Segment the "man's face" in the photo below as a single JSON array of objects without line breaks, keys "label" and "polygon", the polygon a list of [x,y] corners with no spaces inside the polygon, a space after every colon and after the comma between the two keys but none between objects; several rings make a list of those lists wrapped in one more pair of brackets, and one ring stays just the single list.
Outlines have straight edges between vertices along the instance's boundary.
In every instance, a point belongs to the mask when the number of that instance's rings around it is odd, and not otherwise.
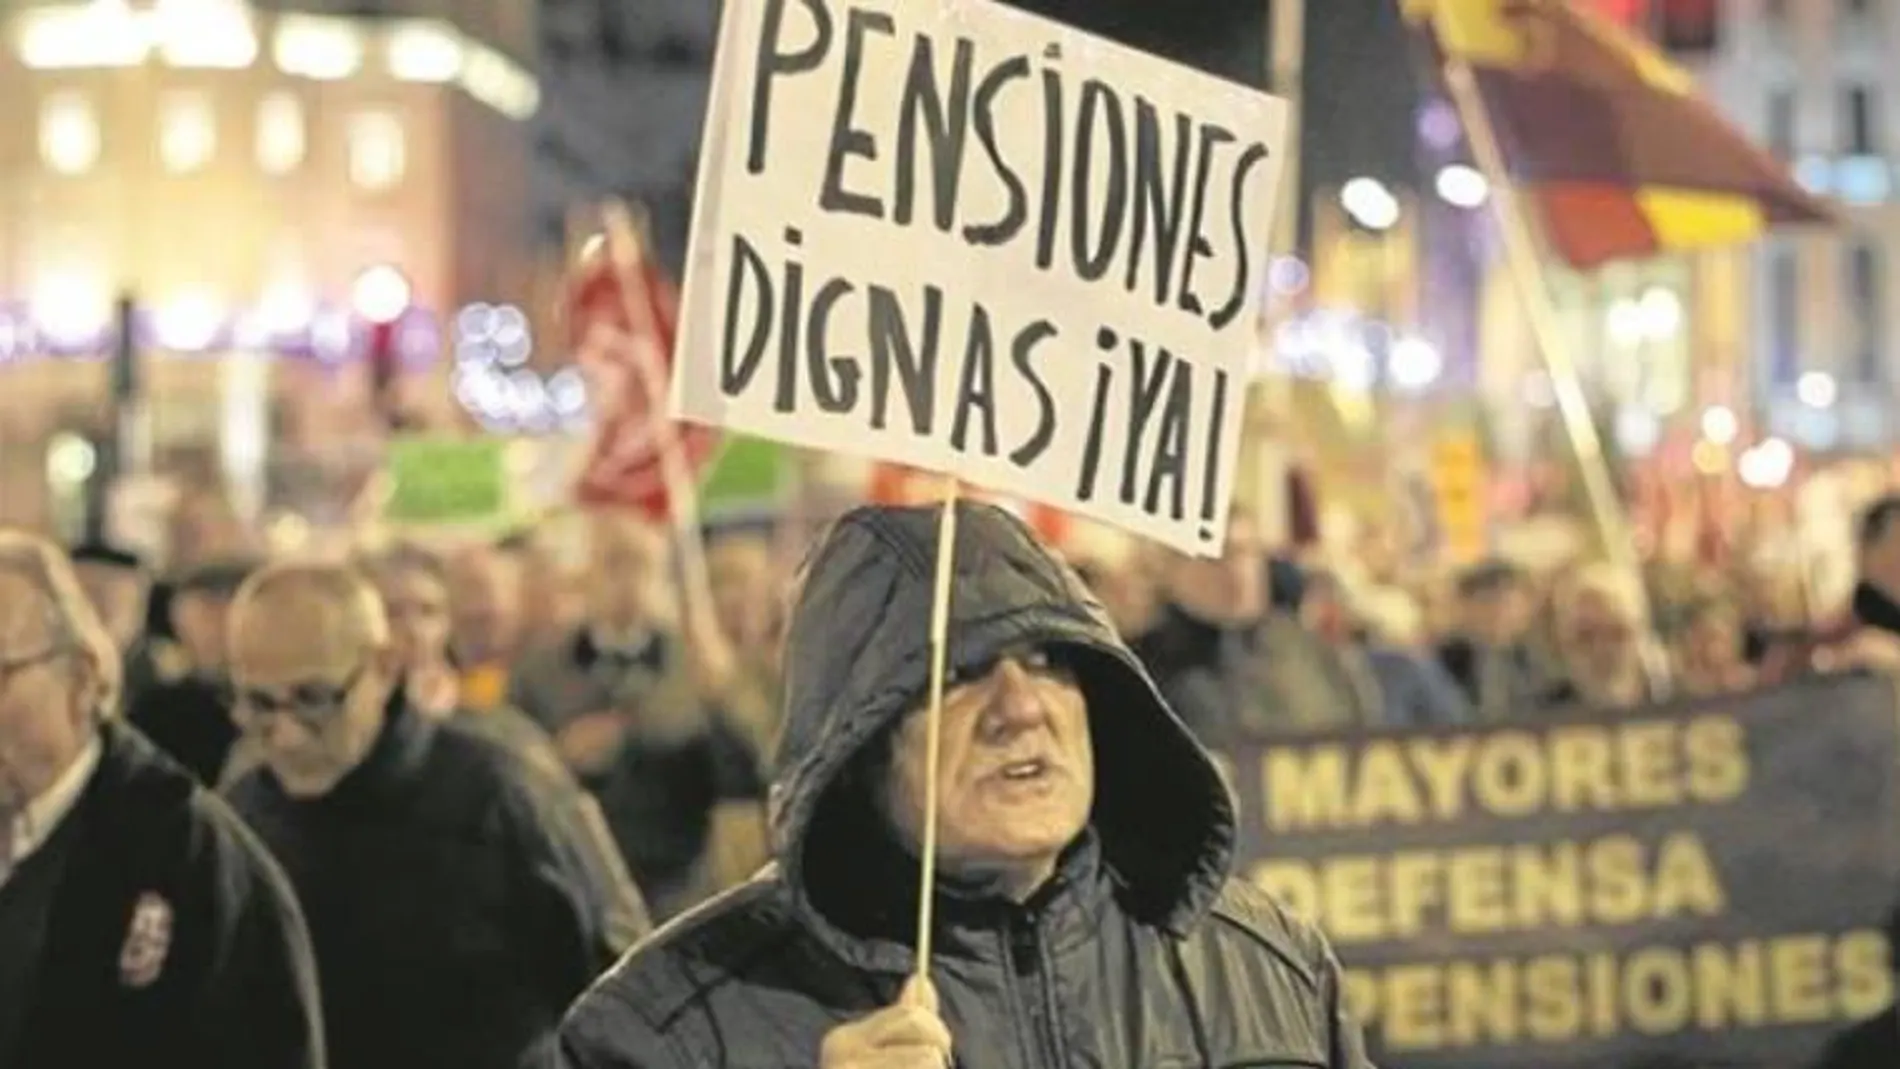
[{"label": "man's face", "polygon": [[178,639],[194,667],[203,670],[221,670],[228,658],[229,598],[221,594],[195,590],[181,593],[171,604],[172,623]]},{"label": "man's face", "polygon": [[76,757],[89,736],[89,716],[80,692],[77,651],[56,621],[51,600],[31,577],[0,570],[0,819],[7,819],[46,789]]},{"label": "man's face", "polygon": [[74,570],[80,585],[116,645],[122,650],[128,648],[138,636],[143,625],[146,602],[146,587],[143,577],[135,571],[108,564],[87,561],[75,563]]},{"label": "man's face", "polygon": [[1249,517],[1235,516],[1230,523],[1224,555],[1215,561],[1178,556],[1171,565],[1168,578],[1169,595],[1177,606],[1202,622],[1219,626],[1241,626],[1257,622],[1265,615],[1267,591],[1266,562],[1255,526]]},{"label": "man's face", "polygon": [[419,569],[401,569],[385,577],[379,585],[389,617],[391,639],[397,656],[405,667],[413,668],[440,661],[446,656],[450,633],[450,616],[448,592],[436,578]]},{"label": "man's face", "polygon": [[264,760],[286,792],[295,797],[323,796],[364,759],[379,734],[400,663],[392,649],[375,647],[360,638],[324,632],[320,624],[264,603],[233,616],[232,652],[233,720],[258,744]]},{"label": "man's face", "polygon": [[1573,603],[1565,632],[1565,648],[1574,661],[1572,670],[1595,679],[1614,679],[1641,667],[1636,623],[1614,599],[1594,590],[1580,591]]},{"label": "man's face", "polygon": [[470,663],[479,665],[505,658],[516,644],[520,623],[520,599],[521,579],[516,562],[497,553],[484,550],[460,554],[450,562],[450,578],[456,592],[451,607],[451,637],[458,655]]},{"label": "man's face", "polygon": [[1487,645],[1510,646],[1521,640],[1530,623],[1530,598],[1520,583],[1512,581],[1486,587],[1465,598],[1466,630],[1475,638]]},{"label": "man's face", "polygon": [[[1086,826],[1093,801],[1094,769],[1086,700],[1071,671],[1041,651],[1022,651],[1004,657],[983,676],[949,685],[944,696],[939,757],[938,857],[946,870],[978,879],[1052,861]],[[927,711],[921,707],[911,712],[896,730],[882,798],[887,819],[913,852],[922,841],[927,760]]]},{"label": "man's face", "polygon": [[769,548],[757,539],[735,538],[712,546],[707,555],[714,612],[723,631],[731,640],[745,647],[755,648],[769,641],[772,562]]},{"label": "man's face", "polygon": [[646,624],[649,610],[648,600],[663,561],[665,544],[659,532],[650,526],[622,517],[601,518],[593,525],[590,549],[590,572],[586,586],[591,623],[619,630]]},{"label": "man's face", "polygon": [[1347,642],[1354,636],[1351,615],[1347,610],[1341,590],[1332,580],[1310,583],[1303,594],[1300,607],[1300,618],[1308,630],[1330,643],[1338,644]]}]

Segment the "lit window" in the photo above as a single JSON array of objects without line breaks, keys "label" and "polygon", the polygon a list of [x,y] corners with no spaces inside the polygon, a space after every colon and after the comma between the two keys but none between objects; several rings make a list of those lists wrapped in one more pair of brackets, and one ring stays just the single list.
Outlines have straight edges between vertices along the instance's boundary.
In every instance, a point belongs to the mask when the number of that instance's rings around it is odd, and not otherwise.
[{"label": "lit window", "polygon": [[1881,152],[1876,118],[1875,95],[1871,86],[1855,85],[1847,88],[1843,93],[1842,136],[1844,153],[1850,155],[1877,155]]},{"label": "lit window", "polygon": [[454,31],[444,24],[428,21],[407,24],[399,27],[389,37],[387,59],[391,76],[402,81],[433,83],[454,82],[463,68],[463,54],[461,41]]},{"label": "lit window", "polygon": [[237,69],[249,67],[256,59],[258,47],[250,13],[244,4],[233,0],[157,0],[148,17],[148,30],[165,62],[174,67]]},{"label": "lit window", "polygon": [[1882,296],[1884,283],[1881,250],[1871,240],[1854,243],[1848,250],[1847,263],[1848,287],[1844,321],[1858,326],[1849,329],[1856,335],[1853,356],[1859,382],[1884,386],[1887,380],[1885,363],[1886,343],[1885,305]]},{"label": "lit window", "polygon": [[347,21],[285,14],[279,21],[273,40],[273,57],[278,68],[286,74],[318,80],[336,80],[356,74],[362,63],[363,44],[360,32]]},{"label": "lit window", "polygon": [[349,171],[350,179],[355,185],[368,190],[386,190],[401,181],[406,167],[406,149],[401,121],[393,114],[385,111],[362,112],[351,117],[347,128]]},{"label": "lit window", "polygon": [[1767,139],[1770,150],[1781,160],[1792,160],[1795,155],[1797,141],[1796,128],[1797,123],[1795,95],[1789,88],[1779,88],[1771,92],[1768,99],[1767,122]]},{"label": "lit window", "polygon": [[1795,383],[1801,367],[1801,284],[1797,251],[1791,245],[1777,242],[1769,246],[1768,273],[1768,292],[1770,350],[1769,357],[1771,381],[1777,385]]},{"label": "lit window", "polygon": [[260,102],[257,117],[256,154],[258,166],[267,175],[284,175],[295,169],[303,160],[306,150],[305,120],[301,103],[295,95],[285,92],[269,94]]},{"label": "lit window", "polygon": [[206,166],[214,156],[216,144],[215,117],[209,95],[198,91],[176,91],[165,95],[160,101],[159,124],[159,151],[161,163],[167,171],[178,174],[191,172]]},{"label": "lit window", "polygon": [[89,101],[78,92],[60,92],[48,95],[42,103],[39,131],[39,148],[45,166],[56,173],[74,175],[83,173],[92,167],[100,155],[101,141],[98,119]]}]

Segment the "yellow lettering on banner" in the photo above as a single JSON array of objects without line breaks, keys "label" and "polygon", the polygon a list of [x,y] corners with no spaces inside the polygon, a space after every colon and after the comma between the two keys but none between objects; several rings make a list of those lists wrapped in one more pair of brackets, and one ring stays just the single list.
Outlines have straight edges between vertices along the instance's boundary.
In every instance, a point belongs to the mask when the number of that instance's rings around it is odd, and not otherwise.
[{"label": "yellow lettering on banner", "polygon": [[1726,907],[1726,896],[1713,864],[1700,838],[1693,833],[1679,832],[1666,837],[1659,846],[1651,915],[1658,920],[1685,914],[1712,916],[1722,913]]},{"label": "yellow lettering on banner", "polygon": [[1465,807],[1465,786],[1473,757],[1473,741],[1470,736],[1445,739],[1422,738],[1413,741],[1412,756],[1427,796],[1429,810],[1433,818],[1442,821],[1458,820],[1463,814]]},{"label": "yellow lettering on banner", "polygon": [[1685,729],[1684,742],[1688,764],[1687,776],[1691,796],[1704,803],[1726,802],[1740,796],[1747,787],[1750,776],[1750,762],[1743,725],[1731,717],[1704,716],[1691,721]]},{"label": "yellow lettering on banner", "polygon": [[1572,958],[1552,956],[1534,959],[1525,966],[1526,1031],[1530,1038],[1545,1042],[1561,1041],[1579,1035],[1584,1022],[1585,1003],[1577,994],[1581,982],[1579,964]]},{"label": "yellow lettering on banner", "polygon": [[1422,823],[1425,816],[1424,805],[1417,792],[1405,754],[1396,743],[1375,742],[1365,747],[1361,756],[1357,790],[1352,793],[1356,822],[1361,826],[1372,826],[1387,822],[1401,826]]},{"label": "yellow lettering on banner", "polygon": [[1521,1029],[1519,1002],[1515,995],[1519,979],[1519,968],[1516,962],[1500,960],[1488,963],[1457,962],[1447,970],[1447,1045],[1454,1047],[1472,1046],[1481,1043],[1513,1043],[1519,1041]]},{"label": "yellow lettering on banner", "polygon": [[1895,993],[1893,971],[1890,965],[1890,954],[1885,935],[1876,931],[1859,930],[1842,935],[1834,947],[1835,971],[1839,974],[1837,1014],[1839,1018],[1857,1020],[1872,1016],[1893,1002]]},{"label": "yellow lettering on banner", "polygon": [[1449,904],[1446,926],[1452,931],[1461,934],[1490,934],[1506,930],[1512,919],[1507,909],[1503,851],[1495,847],[1478,847],[1455,852],[1450,856],[1448,876]]},{"label": "yellow lettering on banner", "polygon": [[1716,1030],[1736,1026],[1757,1027],[1768,1020],[1767,996],[1761,944],[1746,943],[1732,948],[1714,944],[1696,946],[1692,952],[1693,970],[1698,996],[1696,1022],[1701,1029]]},{"label": "yellow lettering on banner", "polygon": [[1314,920],[1342,945],[1412,937],[1438,929],[1459,935],[1482,935],[1595,925],[1614,926],[1723,913],[1727,896],[1706,846],[1694,833],[1678,832],[1652,846],[1630,835],[1613,835],[1588,842],[1471,846],[1448,850],[1407,850],[1385,855],[1337,856],[1310,861],[1275,860],[1254,866],[1253,880],[1298,913]]},{"label": "yellow lettering on banner", "polygon": [[1578,926],[1584,922],[1583,879],[1580,869],[1580,851],[1577,843],[1554,843],[1544,850],[1519,848],[1514,851],[1513,882],[1517,919],[1523,927]]},{"label": "yellow lettering on banner", "polygon": [[1445,904],[1444,887],[1441,879],[1442,863],[1438,853],[1423,851],[1405,851],[1391,855],[1389,861],[1391,937],[1410,937],[1424,930]]},{"label": "yellow lettering on banner", "polygon": [[1630,836],[1611,836],[1589,844],[1587,866],[1594,878],[1591,915],[1597,923],[1613,925],[1630,924],[1644,918],[1648,907],[1647,880],[1644,868],[1643,845]]},{"label": "yellow lettering on banner", "polygon": [[1504,732],[1489,737],[1478,756],[1473,777],[1473,792],[1480,805],[1489,812],[1508,817],[1528,816],[1541,808],[1548,789],[1545,758],[1539,738],[1523,732]]},{"label": "yellow lettering on banner", "polygon": [[1682,804],[1682,787],[1676,744],[1681,725],[1668,721],[1628,724],[1621,733],[1620,741],[1625,772],[1625,804],[1632,808],[1662,808]]},{"label": "yellow lettering on banner", "polygon": [[1777,941],[1771,948],[1770,968],[1772,1000],[1777,1020],[1784,1023],[1810,1023],[1829,1020],[1833,1009],[1829,988],[1829,943],[1824,936],[1802,936]]},{"label": "yellow lettering on banner", "polygon": [[1270,748],[1263,756],[1262,779],[1267,829],[1280,832],[1310,831],[1353,826],[1349,804],[1347,754],[1344,747]]},{"label": "yellow lettering on banner", "polygon": [[1595,1027],[1595,1034],[1608,1035],[1620,1031],[1622,1024],[1616,981],[1618,964],[1615,958],[1608,954],[1595,954],[1586,960],[1590,1000],[1591,1020]]},{"label": "yellow lettering on banner", "polygon": [[1443,1044],[1443,1024],[1445,1008],[1440,970],[1434,965],[1405,965],[1389,969],[1385,979],[1383,1030],[1389,1042],[1395,1049],[1435,1049]]},{"label": "yellow lettering on banner", "polygon": [[1686,962],[1674,948],[1647,948],[1636,953],[1626,962],[1623,977],[1623,998],[1629,1023],[1635,1031],[1650,1035],[1661,1035],[1681,1030],[1690,1018],[1693,990]]},{"label": "yellow lettering on banner", "polygon": [[[1525,1042],[1558,1043],[1614,1038],[1632,1033],[1662,1037],[1695,1028],[1716,1032],[1864,1019],[1890,1003],[1893,981],[1887,970],[1879,932],[1858,931],[1839,936],[1803,934],[1740,942],[1641,947],[1627,953],[1546,954],[1524,959],[1502,958],[1404,963],[1347,972],[1346,995],[1389,1052],[1468,1049]],[[1805,989],[1790,999],[1776,969],[1789,965]]]},{"label": "yellow lettering on banner", "polygon": [[1388,926],[1381,878],[1384,859],[1370,856],[1332,858],[1322,870],[1321,892],[1326,921],[1324,929],[1341,942],[1376,941],[1387,937]]},{"label": "yellow lettering on banner", "polygon": [[1290,746],[1268,750],[1260,760],[1268,832],[1327,831],[1457,821],[1477,812],[1508,818],[1528,817],[1544,811],[1569,812],[1667,808],[1691,802],[1717,803],[1732,800],[1747,788],[1750,772],[1745,731],[1731,716],[1707,715],[1691,720],[1672,719],[1561,727],[1542,733],[1511,729],[1455,738],[1379,739],[1359,745]]},{"label": "yellow lettering on banner", "polygon": [[1614,759],[1608,733],[1598,726],[1580,726],[1554,730],[1550,736],[1552,783],[1551,807],[1560,812],[1574,812],[1581,809],[1612,811],[1618,807]]}]

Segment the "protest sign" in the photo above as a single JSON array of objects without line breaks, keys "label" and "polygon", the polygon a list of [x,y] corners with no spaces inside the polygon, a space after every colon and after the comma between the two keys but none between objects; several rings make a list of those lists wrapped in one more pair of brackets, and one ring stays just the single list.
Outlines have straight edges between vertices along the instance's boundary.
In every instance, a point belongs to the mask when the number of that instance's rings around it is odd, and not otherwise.
[{"label": "protest sign", "polygon": [[1219,553],[1224,537],[1281,161],[1286,154],[1284,105],[1276,99],[983,0],[762,0],[726,6],[706,131],[680,330],[682,355],[673,404],[680,416],[792,443],[921,467],[1104,520],[1202,556]]},{"label": "protest sign", "polygon": [[389,493],[384,503],[382,519],[394,523],[423,525],[444,524],[485,524],[506,519],[510,505],[506,442],[496,438],[448,439],[424,438],[399,438],[390,443],[387,464]]},{"label": "protest sign", "polygon": [[1598,1069],[1661,1066],[1781,1069],[1809,1064],[1831,1035],[1887,1007],[1894,991],[1881,927],[1900,890],[1900,734],[1892,679],[1844,675],[1722,701],[1484,727],[1268,744],[1232,756],[1245,842],[1242,874],[1323,926],[1347,968],[1346,988],[1385,1069]]}]

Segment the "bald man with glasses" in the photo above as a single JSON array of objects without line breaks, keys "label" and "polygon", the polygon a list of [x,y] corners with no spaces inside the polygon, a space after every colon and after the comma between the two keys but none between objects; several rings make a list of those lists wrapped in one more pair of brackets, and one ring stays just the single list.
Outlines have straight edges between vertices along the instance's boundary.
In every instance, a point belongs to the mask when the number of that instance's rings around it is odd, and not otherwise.
[{"label": "bald man with glasses", "polygon": [[419,715],[403,693],[403,657],[393,644],[385,606],[367,575],[338,564],[278,564],[250,577],[235,600],[229,629],[233,717],[262,763],[230,786],[231,800],[282,861],[307,910],[321,983],[331,1061],[351,1069],[512,1069],[535,1058],[565,1007],[619,952],[580,849],[534,783],[531,766],[499,744]]},{"label": "bald man with glasses", "polygon": [[61,550],[36,536],[0,528],[0,1064],[13,1069],[154,1065],[215,1069],[320,1069],[325,1064],[314,965],[304,922],[285,875],[230,809],[138,732],[115,718],[120,688],[120,658]]}]

